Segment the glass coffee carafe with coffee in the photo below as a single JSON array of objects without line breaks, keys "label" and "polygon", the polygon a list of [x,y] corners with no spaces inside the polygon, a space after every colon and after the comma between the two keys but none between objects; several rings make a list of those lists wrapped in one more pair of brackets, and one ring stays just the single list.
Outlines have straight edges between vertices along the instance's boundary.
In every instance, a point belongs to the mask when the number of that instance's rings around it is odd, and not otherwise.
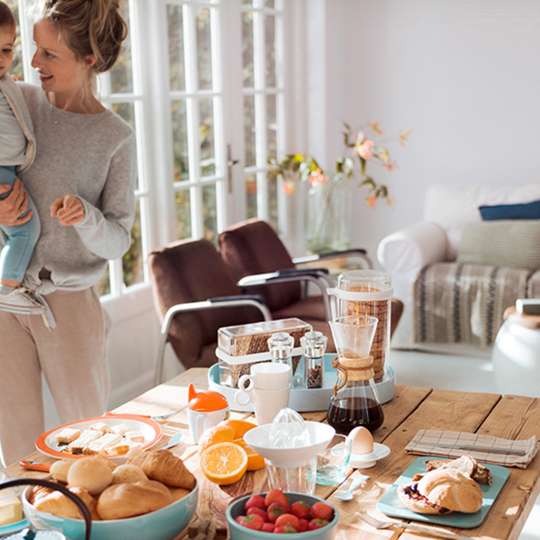
[{"label": "glass coffee carafe with coffee", "polygon": [[373,432],[383,424],[384,416],[382,408],[377,395],[374,379],[373,357],[369,354],[377,326],[377,318],[363,315],[340,316],[329,323],[331,328],[337,352],[337,356],[334,361],[334,366],[338,373],[338,378],[331,397],[327,417],[328,422],[339,433],[347,435],[354,427],[362,426]]}]

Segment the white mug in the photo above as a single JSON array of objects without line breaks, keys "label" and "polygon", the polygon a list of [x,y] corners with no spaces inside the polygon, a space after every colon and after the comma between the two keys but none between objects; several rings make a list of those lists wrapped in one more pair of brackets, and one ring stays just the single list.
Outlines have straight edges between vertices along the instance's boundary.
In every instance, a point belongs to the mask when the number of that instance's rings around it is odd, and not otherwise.
[{"label": "white mug", "polygon": [[289,364],[274,362],[266,362],[253,365],[250,369],[250,375],[244,375],[239,378],[238,387],[241,391],[249,392],[254,388],[266,390],[278,390],[289,386],[291,378],[291,368]]},{"label": "white mug", "polygon": [[239,389],[234,396],[234,400],[238,405],[245,406],[251,403],[254,407],[257,423],[260,425],[272,422],[273,419],[280,410],[288,406],[290,387],[291,369],[289,365],[280,363],[262,363],[254,365],[250,368],[250,375],[244,375],[240,377],[238,385]]},{"label": "white mug", "polygon": [[188,407],[188,421],[190,432],[195,443],[198,444],[199,441],[203,433],[208,429],[217,425],[222,421],[227,419],[229,415],[229,408],[224,408],[219,410],[206,412],[202,411],[196,411]]}]

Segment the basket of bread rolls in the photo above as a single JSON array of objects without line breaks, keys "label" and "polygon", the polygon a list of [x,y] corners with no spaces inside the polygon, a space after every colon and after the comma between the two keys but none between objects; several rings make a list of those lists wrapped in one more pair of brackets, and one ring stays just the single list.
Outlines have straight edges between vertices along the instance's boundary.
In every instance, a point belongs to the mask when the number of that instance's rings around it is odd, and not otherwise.
[{"label": "basket of bread rolls", "polygon": [[[127,538],[143,538],[147,540],[171,540],[187,527],[195,512],[197,504],[198,490],[196,479],[180,459],[168,450],[137,451],[123,464],[118,464],[102,456],[93,456],[75,460],[54,462],[49,470],[53,481],[65,486],[85,503],[92,517],[92,540],[117,540]],[[38,486],[26,488],[22,498],[23,506],[27,519],[37,528],[61,530],[70,540],[85,540],[85,527],[80,511],[74,503],[61,492]]]}]

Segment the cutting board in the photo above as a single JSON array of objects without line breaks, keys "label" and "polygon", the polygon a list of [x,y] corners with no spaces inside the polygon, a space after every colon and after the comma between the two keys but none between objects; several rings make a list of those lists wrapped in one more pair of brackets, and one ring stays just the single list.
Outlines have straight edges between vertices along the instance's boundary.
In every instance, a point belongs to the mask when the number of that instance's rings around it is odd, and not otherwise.
[{"label": "cutting board", "polygon": [[388,516],[445,526],[465,529],[478,527],[485,519],[491,507],[504,486],[510,474],[509,468],[490,464],[486,465],[490,470],[494,481],[490,486],[480,485],[483,493],[483,504],[480,510],[473,514],[467,514],[455,512],[445,516],[420,514],[407,509],[402,506],[397,494],[397,487],[412,482],[412,477],[418,473],[426,473],[425,463],[430,460],[441,460],[441,457],[422,457],[415,459],[401,476],[394,483],[377,504],[377,508]]}]

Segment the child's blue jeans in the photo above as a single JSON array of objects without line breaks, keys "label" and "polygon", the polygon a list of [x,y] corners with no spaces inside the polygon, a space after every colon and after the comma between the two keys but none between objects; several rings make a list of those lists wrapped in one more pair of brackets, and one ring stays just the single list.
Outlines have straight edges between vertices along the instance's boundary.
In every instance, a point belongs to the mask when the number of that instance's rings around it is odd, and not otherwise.
[{"label": "child's blue jeans", "polygon": [[[34,204],[30,197],[28,197],[28,206],[33,214],[31,220],[24,224],[10,227],[0,225],[0,229],[3,233],[4,245],[0,253],[0,279],[5,280],[12,280],[18,282],[22,282],[29,264],[36,243],[40,234],[40,224],[38,215]],[[0,166],[0,184],[8,184],[13,186],[16,178],[15,167],[7,166]],[[1,198],[6,198],[10,192],[0,195]]]}]

